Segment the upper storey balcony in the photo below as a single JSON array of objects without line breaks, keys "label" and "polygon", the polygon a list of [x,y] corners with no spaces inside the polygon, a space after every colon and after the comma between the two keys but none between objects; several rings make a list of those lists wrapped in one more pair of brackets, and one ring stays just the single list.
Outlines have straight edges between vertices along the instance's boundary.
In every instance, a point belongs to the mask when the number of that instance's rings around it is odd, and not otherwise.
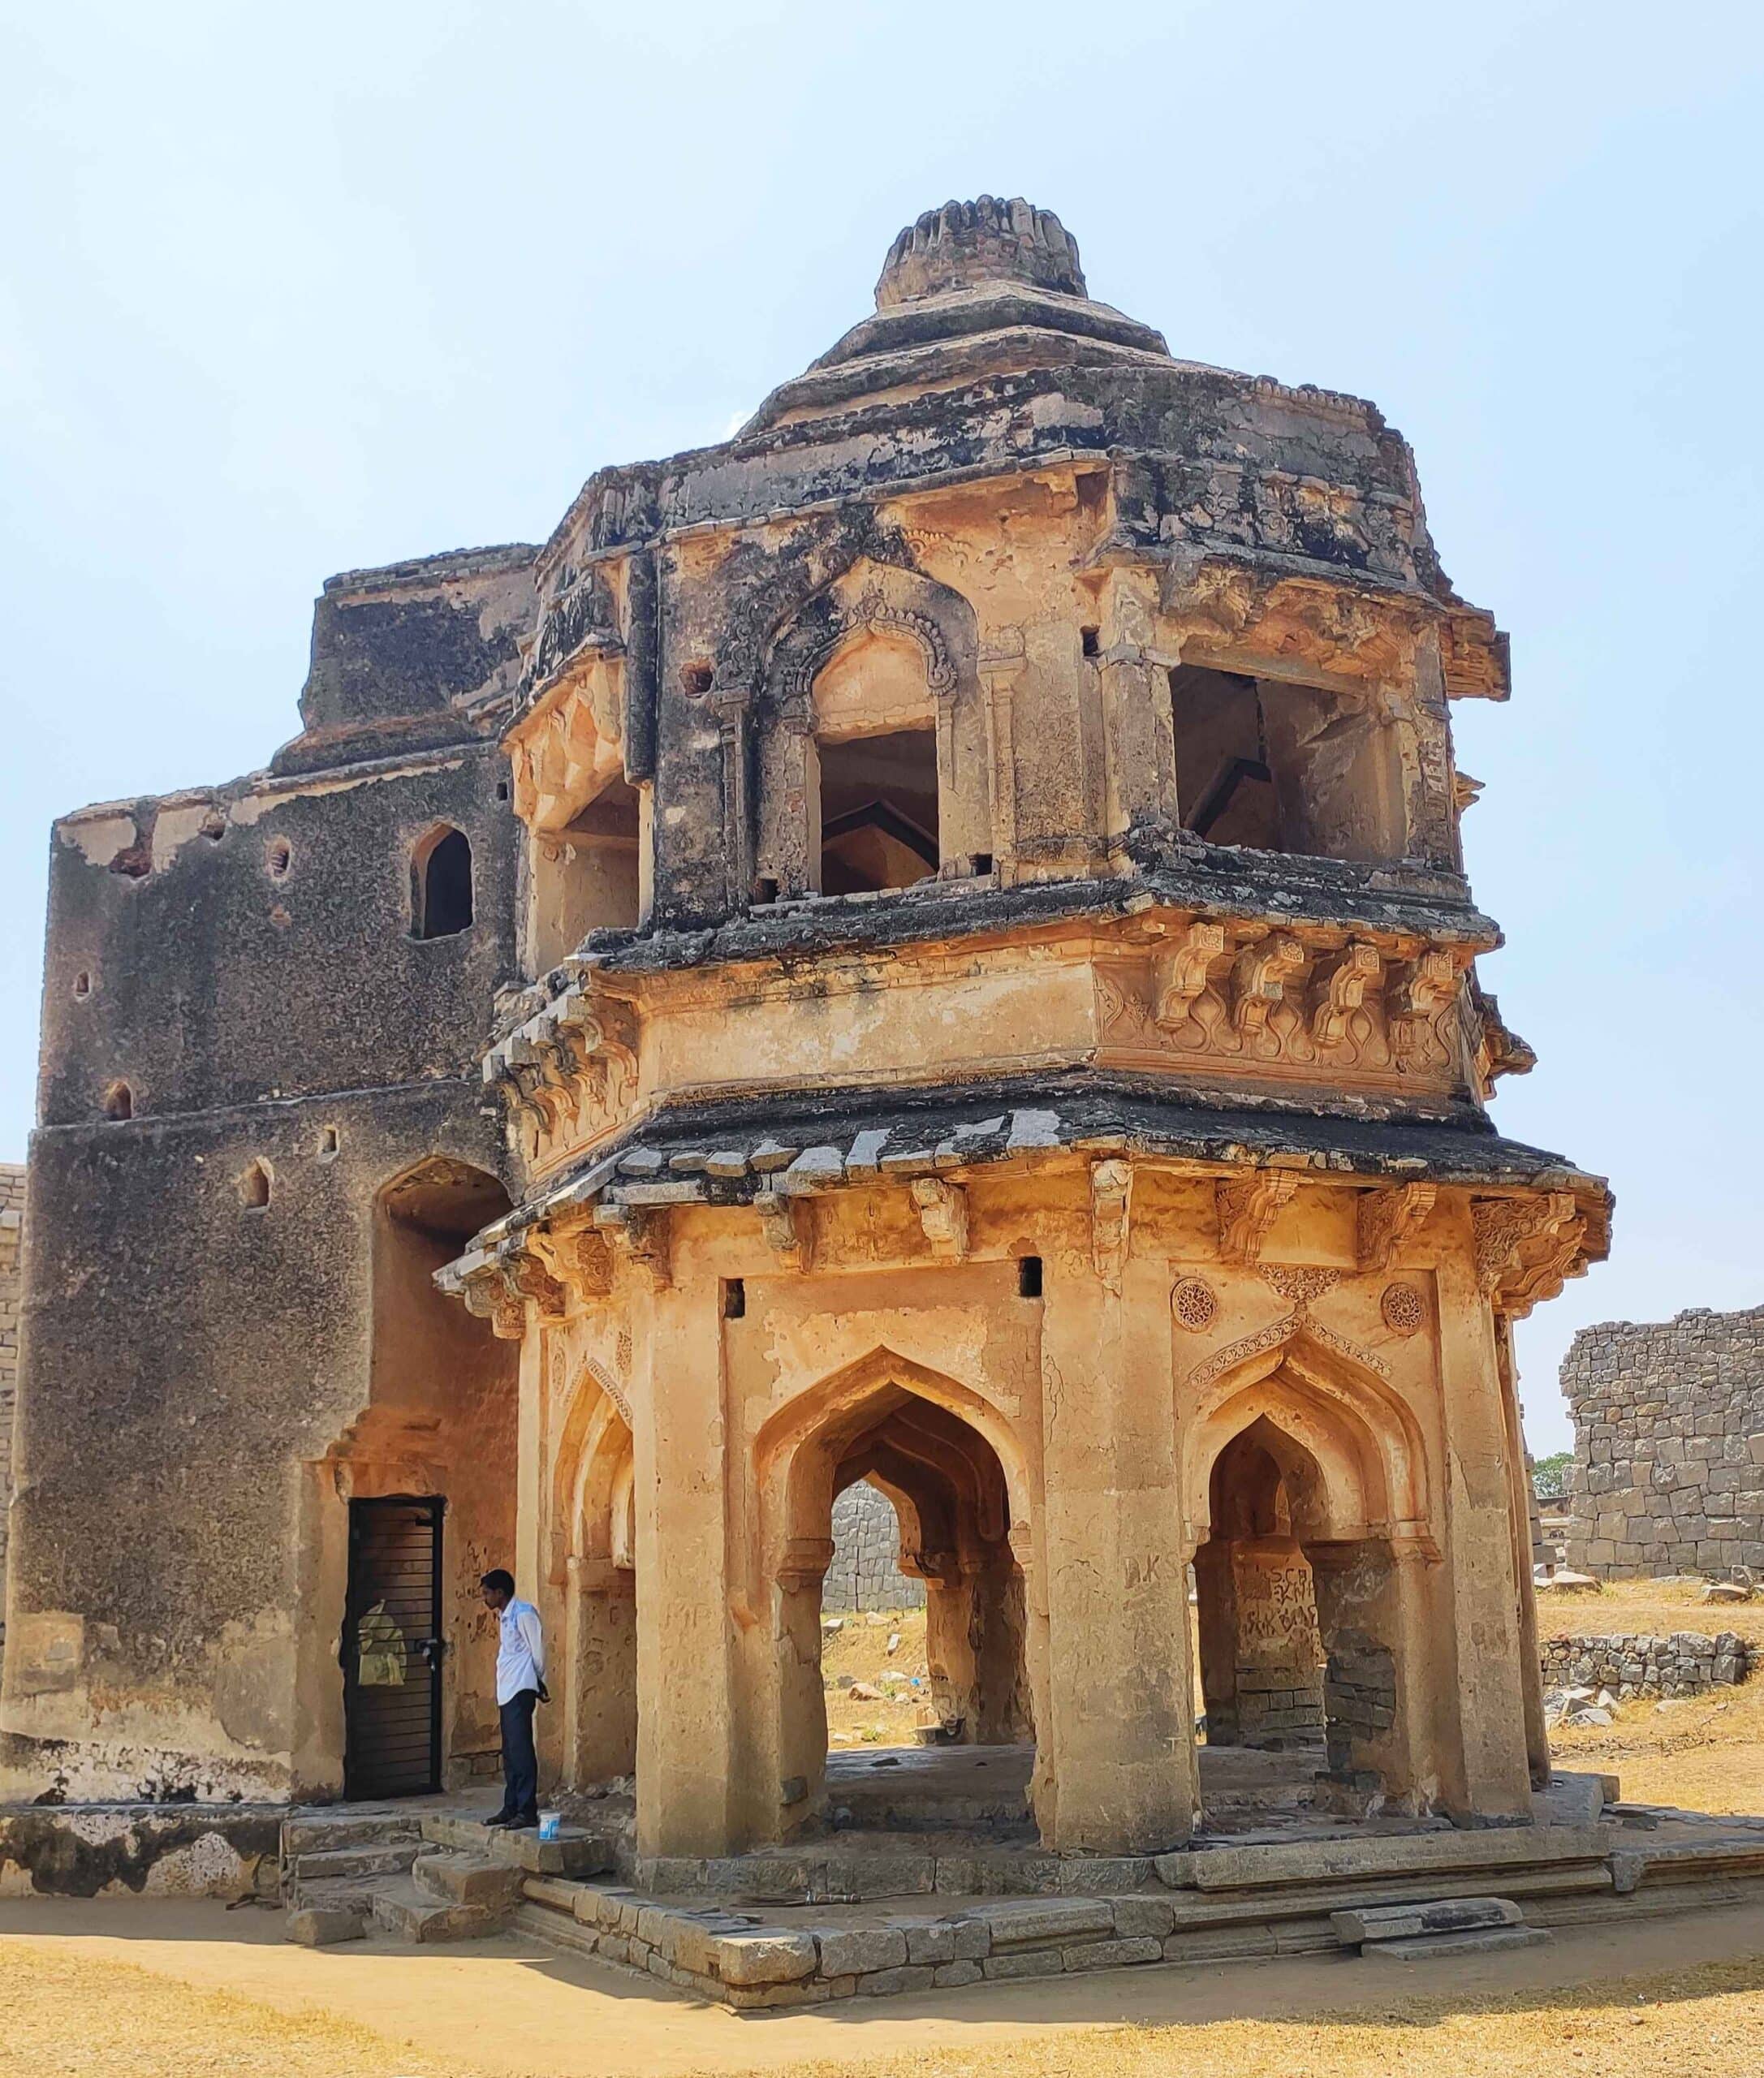
[{"label": "upper storey balcony", "polygon": [[1157,332],[1089,299],[1071,237],[1045,212],[982,200],[925,218],[895,241],[869,318],[720,446],[593,478],[538,558],[539,614],[507,741],[528,849],[522,937],[529,989],[511,1002],[485,1071],[514,1097],[528,1163],[550,1174],[655,1106],[743,1092],[935,1083],[1097,1067],[1309,1106],[1473,1114],[1496,1072],[1529,1063],[1475,988],[1472,962],[1498,935],[1472,906],[1462,871],[1448,699],[1507,694],[1505,639],[1440,574],[1406,444],[1361,401],[1175,361]]}]

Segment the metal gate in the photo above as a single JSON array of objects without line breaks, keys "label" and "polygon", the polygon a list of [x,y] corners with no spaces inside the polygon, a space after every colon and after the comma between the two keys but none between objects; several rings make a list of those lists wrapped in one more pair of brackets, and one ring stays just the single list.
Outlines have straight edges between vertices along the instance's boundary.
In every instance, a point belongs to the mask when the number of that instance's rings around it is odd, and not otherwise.
[{"label": "metal gate", "polygon": [[346,1722],[345,1794],[352,1799],[425,1794],[440,1788],[441,1678],[442,1499],[392,1498],[351,1502],[347,1597],[342,1649]]}]

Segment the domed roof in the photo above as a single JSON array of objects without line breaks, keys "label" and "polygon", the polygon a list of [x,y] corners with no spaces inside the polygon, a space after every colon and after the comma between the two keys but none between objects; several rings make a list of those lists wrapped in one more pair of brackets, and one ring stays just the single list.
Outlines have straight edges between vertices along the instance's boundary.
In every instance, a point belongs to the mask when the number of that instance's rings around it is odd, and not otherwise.
[{"label": "domed roof", "polygon": [[1002,200],[985,195],[973,202],[951,201],[904,228],[892,243],[876,287],[876,314],[852,328],[801,377],[774,390],[744,430],[748,433],[860,406],[869,399],[951,386],[996,374],[1099,360],[1170,361],[1162,334],[1089,297],[1076,243],[1056,216],[1019,197]]}]

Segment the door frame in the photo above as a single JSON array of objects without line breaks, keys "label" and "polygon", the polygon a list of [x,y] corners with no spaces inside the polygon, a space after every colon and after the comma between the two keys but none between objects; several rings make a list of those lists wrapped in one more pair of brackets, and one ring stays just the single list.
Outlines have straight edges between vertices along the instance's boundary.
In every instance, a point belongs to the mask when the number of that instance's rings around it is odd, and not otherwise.
[{"label": "door frame", "polygon": [[[344,1607],[338,1656],[343,1673],[343,1794],[346,1800],[364,1798],[376,1801],[393,1797],[436,1793],[442,1788],[443,1685],[446,1662],[442,1597],[446,1496],[405,1494],[352,1498],[348,1500]],[[370,1511],[390,1507],[417,1508],[429,1512],[431,1528],[431,1577],[432,1650],[423,1653],[429,1674],[428,1776],[423,1787],[397,1791],[363,1791],[359,1782],[360,1761],[355,1752],[353,1700],[357,1692],[359,1648],[357,1594],[357,1556],[360,1541],[359,1528]]]}]

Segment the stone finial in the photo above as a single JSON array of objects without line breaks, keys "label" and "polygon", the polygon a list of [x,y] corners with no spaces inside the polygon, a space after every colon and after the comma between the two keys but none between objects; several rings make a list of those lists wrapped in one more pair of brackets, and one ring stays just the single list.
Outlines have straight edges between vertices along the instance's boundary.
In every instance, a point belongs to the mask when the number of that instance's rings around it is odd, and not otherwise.
[{"label": "stone finial", "polygon": [[892,243],[876,291],[876,308],[885,310],[946,291],[969,288],[984,282],[1009,280],[1078,298],[1088,295],[1076,242],[1052,213],[1037,209],[1020,197],[1003,200],[985,196],[969,202],[951,201],[904,229]]}]

